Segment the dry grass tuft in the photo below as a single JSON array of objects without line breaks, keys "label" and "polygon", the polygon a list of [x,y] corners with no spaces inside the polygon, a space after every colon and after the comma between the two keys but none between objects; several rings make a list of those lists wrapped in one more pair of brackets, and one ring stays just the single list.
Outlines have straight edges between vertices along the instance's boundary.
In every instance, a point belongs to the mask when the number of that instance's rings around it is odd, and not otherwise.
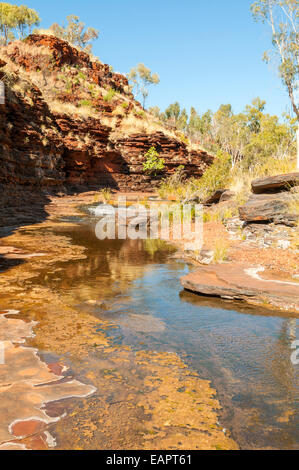
[{"label": "dry grass tuft", "polygon": [[222,263],[226,260],[227,260],[228,255],[229,245],[228,241],[224,239],[219,238],[215,241],[214,250],[214,255],[213,259],[214,263]]},{"label": "dry grass tuft", "polygon": [[92,108],[85,106],[79,107],[79,108],[72,104],[68,103],[63,103],[57,100],[53,100],[53,101],[48,102],[49,107],[52,113],[57,114],[66,114],[70,116],[76,117],[76,116],[80,117],[84,119],[93,118],[99,118],[99,114]]},{"label": "dry grass tuft", "polygon": [[45,29],[39,28],[41,29],[36,29],[34,30],[34,34],[42,35],[53,36],[55,37],[55,34],[49,29]]},{"label": "dry grass tuft", "polygon": [[233,169],[231,174],[230,189],[236,193],[236,199],[240,205],[244,204],[247,200],[251,192],[251,184],[253,180],[264,177],[290,173],[296,171],[296,160],[291,158],[279,159],[272,157],[270,157],[259,165],[255,165],[255,166],[246,171],[240,166]]},{"label": "dry grass tuft", "polygon": [[108,204],[111,202],[112,196],[112,192],[110,188],[105,188],[100,191],[101,200],[105,203]]},{"label": "dry grass tuft", "polygon": [[135,113],[131,113],[123,119],[119,127],[115,128],[114,132],[112,137],[116,139],[119,138],[124,138],[136,133],[143,133],[149,135],[153,134],[160,131],[172,138],[178,140],[175,133],[163,127],[157,123],[152,121],[152,120],[147,113],[143,113],[143,115],[139,117],[134,114]]},{"label": "dry grass tuft", "polygon": [[52,55],[51,51],[45,46],[37,46],[26,43],[27,42],[17,40],[8,44],[7,46],[3,48],[5,54],[6,52],[7,56],[9,56],[14,53],[15,49],[18,48],[20,52],[24,55],[28,55],[32,57],[41,56],[51,57]]}]

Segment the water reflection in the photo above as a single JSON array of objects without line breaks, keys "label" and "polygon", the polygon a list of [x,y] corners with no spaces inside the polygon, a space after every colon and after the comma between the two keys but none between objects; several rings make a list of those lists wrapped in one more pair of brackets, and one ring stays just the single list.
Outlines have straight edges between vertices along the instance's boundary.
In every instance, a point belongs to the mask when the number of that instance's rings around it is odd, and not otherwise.
[{"label": "water reflection", "polygon": [[[174,250],[161,241],[100,241],[95,238],[93,224],[80,224],[75,231],[62,227],[58,233],[72,238],[74,244],[87,247],[86,259],[54,266],[52,272],[42,273],[38,282],[59,292],[65,304],[78,307],[82,314],[91,315],[113,326],[105,332],[115,345],[129,346],[136,350],[177,352],[202,378],[211,379],[216,387],[224,409],[222,418],[229,429],[233,431],[233,436],[243,448],[298,448],[299,404],[299,385],[298,366],[293,366],[290,360],[292,336],[290,332],[288,315],[277,312],[271,312],[237,303],[216,300],[184,292],[180,288],[179,278],[188,272],[186,265],[172,260],[169,256]],[[85,368],[85,373],[92,370],[96,361],[91,354]],[[96,334],[103,334],[102,326],[97,328]],[[118,399],[115,389],[112,396]]]}]

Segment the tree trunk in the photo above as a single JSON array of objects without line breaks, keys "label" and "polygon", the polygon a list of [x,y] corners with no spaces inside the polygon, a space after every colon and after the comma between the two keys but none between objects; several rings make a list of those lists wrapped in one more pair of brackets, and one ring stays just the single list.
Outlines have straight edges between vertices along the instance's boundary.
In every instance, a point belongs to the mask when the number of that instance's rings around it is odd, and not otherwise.
[{"label": "tree trunk", "polygon": [[297,168],[299,171],[299,124],[298,122],[297,137]]}]

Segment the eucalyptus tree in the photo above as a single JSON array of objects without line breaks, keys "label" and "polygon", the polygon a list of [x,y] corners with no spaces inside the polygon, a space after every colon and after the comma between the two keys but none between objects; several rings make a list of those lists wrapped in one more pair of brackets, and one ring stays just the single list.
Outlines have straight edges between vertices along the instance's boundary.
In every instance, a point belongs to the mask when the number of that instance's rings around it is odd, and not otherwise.
[{"label": "eucalyptus tree", "polygon": [[251,5],[251,10],[255,19],[269,26],[272,34],[272,48],[270,52],[265,52],[264,59],[267,62],[274,60],[277,65],[281,79],[287,90],[293,110],[298,120],[297,141],[297,165],[299,169],[299,101],[298,96],[299,80],[299,11],[298,0],[257,0]]},{"label": "eucalyptus tree", "polygon": [[7,45],[11,40],[15,39],[16,33],[19,39],[24,39],[27,34],[31,32],[33,26],[37,26],[39,24],[40,20],[38,13],[33,9],[29,8],[24,5],[19,6],[4,2],[0,2],[0,41],[3,45]]},{"label": "eucalyptus tree", "polygon": [[79,17],[75,15],[68,15],[67,18],[67,26],[62,26],[57,23],[55,23],[50,26],[50,30],[58,37],[69,42],[75,46],[89,53],[91,52],[92,48],[91,41],[98,39],[99,35],[99,31],[95,28],[91,27],[86,28],[85,22],[80,21]]},{"label": "eucalyptus tree", "polygon": [[149,94],[149,87],[152,85],[156,85],[160,83],[160,79],[158,73],[152,73],[151,70],[142,63],[139,63],[136,67],[132,68],[127,76],[128,80],[132,83],[133,88],[136,97],[141,95],[143,100],[143,109],[145,109],[145,104]]}]

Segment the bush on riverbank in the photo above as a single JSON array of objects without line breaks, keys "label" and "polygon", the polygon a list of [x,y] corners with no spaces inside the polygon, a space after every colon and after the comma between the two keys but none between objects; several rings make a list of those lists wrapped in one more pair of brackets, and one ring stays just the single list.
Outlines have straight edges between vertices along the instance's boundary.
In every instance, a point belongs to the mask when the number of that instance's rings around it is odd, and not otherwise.
[{"label": "bush on riverbank", "polygon": [[274,157],[266,158],[249,167],[242,161],[237,164],[232,168],[230,162],[230,155],[218,150],[214,163],[209,167],[200,179],[189,179],[191,180],[180,179],[172,176],[162,181],[158,188],[159,196],[165,198],[170,197],[180,201],[187,199],[196,194],[201,203],[210,196],[216,189],[229,189],[235,192],[237,202],[241,205],[245,202],[250,193],[251,183],[254,179],[281,174],[290,173],[296,171],[296,162],[295,158],[278,159]]}]

